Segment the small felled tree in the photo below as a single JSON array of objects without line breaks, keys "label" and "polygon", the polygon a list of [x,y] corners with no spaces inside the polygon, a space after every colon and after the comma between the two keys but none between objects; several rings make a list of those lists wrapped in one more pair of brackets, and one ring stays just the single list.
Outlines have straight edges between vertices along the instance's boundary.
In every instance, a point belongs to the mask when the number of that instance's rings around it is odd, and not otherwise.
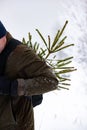
[{"label": "small felled tree", "polygon": [[51,42],[51,38],[48,34],[48,38],[47,42],[41,33],[37,28],[36,31],[39,35],[43,42],[44,46],[44,48],[40,47],[43,45],[41,43],[41,46],[38,42],[32,43],[32,36],[29,32],[28,35],[28,40],[26,41],[24,37],[22,40],[23,44],[26,44],[34,50],[37,55],[38,53],[38,56],[42,59],[40,60],[45,60],[48,65],[52,67],[51,68],[55,71],[54,72],[59,81],[58,89],[62,89],[60,88],[67,89],[68,91],[69,87],[67,87],[71,85],[70,84],[69,82],[72,80],[69,78],[67,78],[66,74],[67,74],[76,70],[74,67],[71,67],[69,66],[72,61],[73,57],[74,56],[70,56],[63,59],[59,59],[57,58],[58,54],[61,51],[65,51],[63,50],[69,47],[74,46],[74,44],[68,44],[66,45],[65,41],[67,37],[68,36],[64,36],[62,39],[62,35],[68,22],[69,21],[66,21],[62,29],[57,31],[57,32],[53,40],[53,42]]}]

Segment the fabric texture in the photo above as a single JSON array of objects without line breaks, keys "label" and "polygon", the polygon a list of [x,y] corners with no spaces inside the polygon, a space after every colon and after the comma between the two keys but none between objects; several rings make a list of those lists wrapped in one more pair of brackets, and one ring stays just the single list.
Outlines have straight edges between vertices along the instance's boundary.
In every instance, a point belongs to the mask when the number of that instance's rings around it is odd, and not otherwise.
[{"label": "fabric texture", "polygon": [[30,98],[28,99],[23,96],[19,97],[13,97],[12,100],[12,105],[13,107],[12,108],[15,120],[17,124],[16,130],[34,130],[34,117],[32,102]]},{"label": "fabric texture", "polygon": [[26,45],[21,44],[20,46],[17,46],[15,50],[10,54],[8,59],[7,61],[5,73],[10,79],[23,78],[25,81],[25,95],[28,96],[36,95],[41,94],[57,89],[58,81],[56,77],[51,68],[47,65],[45,61],[40,59],[38,55],[36,55],[34,51]]},{"label": "fabric texture", "polygon": [[[12,127],[12,129],[11,130],[14,130],[14,128],[16,125],[15,125],[15,121],[13,116],[12,107],[11,107],[11,97],[10,96],[7,96],[7,95],[5,96],[6,95],[2,96],[2,95],[0,95],[0,130],[5,130],[6,129],[6,130],[10,130],[8,129],[9,127]],[[7,128],[7,129],[6,128]]]},{"label": "fabric texture", "polygon": [[33,108],[32,104],[31,99],[28,99],[23,96],[21,97],[17,97],[3,96],[5,97],[1,96],[0,97],[0,130],[34,130],[34,119],[33,112]]}]

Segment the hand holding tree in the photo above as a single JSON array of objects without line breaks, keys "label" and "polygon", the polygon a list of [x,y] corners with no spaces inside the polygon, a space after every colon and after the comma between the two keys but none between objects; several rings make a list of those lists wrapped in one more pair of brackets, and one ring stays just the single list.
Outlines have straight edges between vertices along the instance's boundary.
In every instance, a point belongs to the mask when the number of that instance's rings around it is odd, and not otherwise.
[{"label": "hand holding tree", "polygon": [[41,33],[37,28],[36,31],[39,35],[43,42],[44,46],[44,48],[42,48],[38,42],[35,42],[33,45],[32,40],[32,36],[29,32],[28,35],[28,41],[24,40],[26,39],[24,37],[22,41],[24,45],[25,44],[26,44],[34,50],[42,60],[45,60],[48,65],[52,67],[51,68],[55,71],[54,72],[59,81],[58,89],[62,89],[60,88],[66,89],[70,89],[66,86],[70,86],[70,83],[67,82],[72,80],[68,78],[66,78],[66,74],[70,72],[72,72],[76,70],[74,67],[71,67],[69,66],[72,61],[73,57],[74,56],[70,56],[63,59],[57,59],[57,54],[58,56],[59,51],[61,51],[69,47],[74,46],[74,44],[71,44],[65,45],[65,41],[67,37],[68,36],[63,36],[65,37],[61,38],[65,28],[68,22],[69,21],[66,21],[62,29],[57,31],[56,36],[55,36],[53,41],[51,44],[51,38],[48,34],[48,38],[47,42]]}]

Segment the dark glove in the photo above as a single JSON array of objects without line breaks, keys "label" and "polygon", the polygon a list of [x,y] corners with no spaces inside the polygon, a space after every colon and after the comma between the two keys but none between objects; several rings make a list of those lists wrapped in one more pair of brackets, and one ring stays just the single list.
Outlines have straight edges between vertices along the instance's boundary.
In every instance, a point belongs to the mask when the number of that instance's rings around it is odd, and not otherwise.
[{"label": "dark glove", "polygon": [[53,90],[57,89],[58,81],[59,80],[52,79],[45,77],[35,77],[37,78],[27,79],[23,80],[25,79],[20,79],[16,80],[18,81],[18,95],[21,96],[22,95],[29,96],[42,94]]}]

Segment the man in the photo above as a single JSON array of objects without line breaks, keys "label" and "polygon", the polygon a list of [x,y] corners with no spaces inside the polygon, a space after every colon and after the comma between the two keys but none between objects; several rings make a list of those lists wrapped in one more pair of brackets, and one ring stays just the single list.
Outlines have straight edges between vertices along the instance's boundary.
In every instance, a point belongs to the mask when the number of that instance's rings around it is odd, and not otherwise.
[{"label": "man", "polygon": [[0,83],[1,81],[0,88],[0,130],[34,130],[34,125],[33,108],[32,99],[34,99],[36,98],[32,96],[36,96],[56,89],[58,84],[58,81],[56,77],[53,73],[51,68],[47,65],[45,61],[41,60],[35,53],[33,50],[25,45],[21,44],[21,42],[13,38],[10,34],[5,28],[1,21],[0,24]]}]

